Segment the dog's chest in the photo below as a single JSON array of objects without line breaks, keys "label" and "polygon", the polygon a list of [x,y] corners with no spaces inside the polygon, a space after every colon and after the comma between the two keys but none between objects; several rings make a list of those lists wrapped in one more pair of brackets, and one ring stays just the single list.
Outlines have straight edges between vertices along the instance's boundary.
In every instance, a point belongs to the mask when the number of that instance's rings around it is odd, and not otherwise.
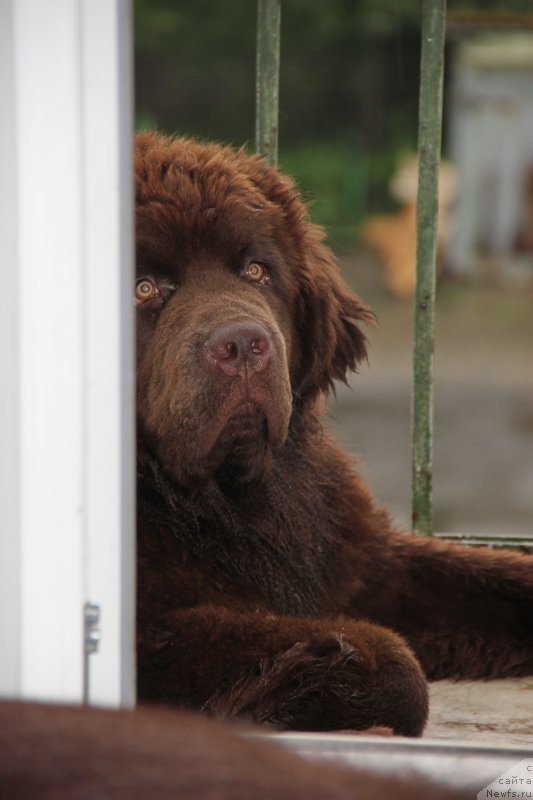
[{"label": "dog's chest", "polygon": [[140,532],[139,552],[147,554],[141,566],[140,585],[149,584],[158,595],[158,605],[185,605],[206,602],[226,602],[243,607],[266,607],[279,614],[315,615],[327,606],[327,588],[336,554],[324,520],[316,504],[311,515],[295,497],[292,503],[280,502],[275,496],[260,503],[230,503],[211,487],[210,491],[192,496],[174,494],[171,505],[161,497],[139,498]]},{"label": "dog's chest", "polygon": [[202,519],[201,530],[203,543],[209,543],[204,555],[204,564],[215,574],[227,579],[238,594],[253,602],[253,598],[281,614],[312,615],[319,612],[324,600],[327,576],[327,567],[332,554],[326,552],[317,526],[302,528],[300,521],[287,514],[278,514],[272,511],[269,519],[264,515],[260,522],[253,518],[247,517],[237,520],[232,528],[220,527],[217,521]]}]

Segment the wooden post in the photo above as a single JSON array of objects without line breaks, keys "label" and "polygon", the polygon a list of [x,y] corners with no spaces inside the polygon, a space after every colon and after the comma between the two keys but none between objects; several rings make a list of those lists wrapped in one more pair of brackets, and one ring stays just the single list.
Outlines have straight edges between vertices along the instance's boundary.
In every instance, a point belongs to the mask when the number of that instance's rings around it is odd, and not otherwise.
[{"label": "wooden post", "polygon": [[412,523],[414,532],[430,536],[433,532],[432,513],[432,438],[433,416],[433,369],[438,197],[438,178],[441,144],[443,76],[446,0],[423,0],[422,41],[419,118],[419,167],[417,209],[416,285],[414,316],[414,344],[412,426]]},{"label": "wooden post", "polygon": [[281,0],[258,0],[256,76],[256,152],[264,155],[269,164],[276,166],[278,155],[278,122],[279,88],[280,32]]}]

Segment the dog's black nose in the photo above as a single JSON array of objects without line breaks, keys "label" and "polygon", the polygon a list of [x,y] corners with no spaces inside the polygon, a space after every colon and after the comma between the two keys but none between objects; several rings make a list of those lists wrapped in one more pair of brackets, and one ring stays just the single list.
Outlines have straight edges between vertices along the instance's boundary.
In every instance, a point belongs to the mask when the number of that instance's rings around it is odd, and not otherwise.
[{"label": "dog's black nose", "polygon": [[228,376],[244,376],[251,372],[261,372],[267,369],[271,357],[273,346],[271,336],[265,328],[258,323],[250,322],[236,322],[219,325],[213,330],[205,343],[205,348],[209,362],[219,368]]}]

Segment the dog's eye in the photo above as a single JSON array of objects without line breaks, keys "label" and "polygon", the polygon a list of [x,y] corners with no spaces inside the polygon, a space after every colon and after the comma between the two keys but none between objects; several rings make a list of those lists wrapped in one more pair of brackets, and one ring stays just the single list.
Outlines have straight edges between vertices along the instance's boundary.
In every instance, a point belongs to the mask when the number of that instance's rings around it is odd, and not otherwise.
[{"label": "dog's eye", "polygon": [[266,267],[261,262],[253,261],[248,266],[246,270],[246,276],[249,281],[256,283],[260,283],[264,285],[268,285],[270,279]]},{"label": "dog's eye", "polygon": [[142,278],[137,281],[135,289],[135,305],[140,305],[153,298],[159,294],[158,288],[152,280],[148,278]]}]

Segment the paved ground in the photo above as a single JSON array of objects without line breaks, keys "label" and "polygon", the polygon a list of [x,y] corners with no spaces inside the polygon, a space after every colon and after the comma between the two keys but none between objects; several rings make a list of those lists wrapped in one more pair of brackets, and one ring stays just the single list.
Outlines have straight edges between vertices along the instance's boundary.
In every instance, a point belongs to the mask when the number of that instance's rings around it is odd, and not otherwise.
[{"label": "paved ground", "polygon": [[[533,292],[463,287],[447,283],[439,288],[435,360],[434,518],[436,530],[473,533],[498,532],[533,534]],[[380,287],[380,267],[368,256],[342,258],[344,274],[360,295],[372,305],[379,318],[379,328],[371,332],[370,364],[351,380],[350,387],[339,386],[336,403],[330,405],[332,427],[355,456],[359,457],[380,501],[388,506],[397,520],[409,527],[410,485],[411,307],[387,296]]]},{"label": "paved ground", "polygon": [[[463,287],[449,283],[440,285],[437,310],[434,481],[434,517],[436,530],[450,532],[533,534],[533,290],[505,290],[492,287]],[[330,406],[332,428],[353,454],[362,460],[364,470],[380,501],[388,506],[397,521],[409,528],[410,478],[411,308],[382,292],[379,265],[365,253],[340,258],[346,278],[379,315],[380,327],[371,333],[370,365],[351,380],[350,387],[339,387],[336,403]],[[478,683],[437,683],[432,686],[432,712],[426,736],[501,743],[533,743],[533,680]]]},{"label": "paved ground", "polygon": [[426,737],[456,741],[485,742],[500,745],[533,745],[533,677],[524,679],[500,680],[485,682],[468,682],[454,683],[447,681],[440,681],[430,685],[430,718],[425,733]]}]

